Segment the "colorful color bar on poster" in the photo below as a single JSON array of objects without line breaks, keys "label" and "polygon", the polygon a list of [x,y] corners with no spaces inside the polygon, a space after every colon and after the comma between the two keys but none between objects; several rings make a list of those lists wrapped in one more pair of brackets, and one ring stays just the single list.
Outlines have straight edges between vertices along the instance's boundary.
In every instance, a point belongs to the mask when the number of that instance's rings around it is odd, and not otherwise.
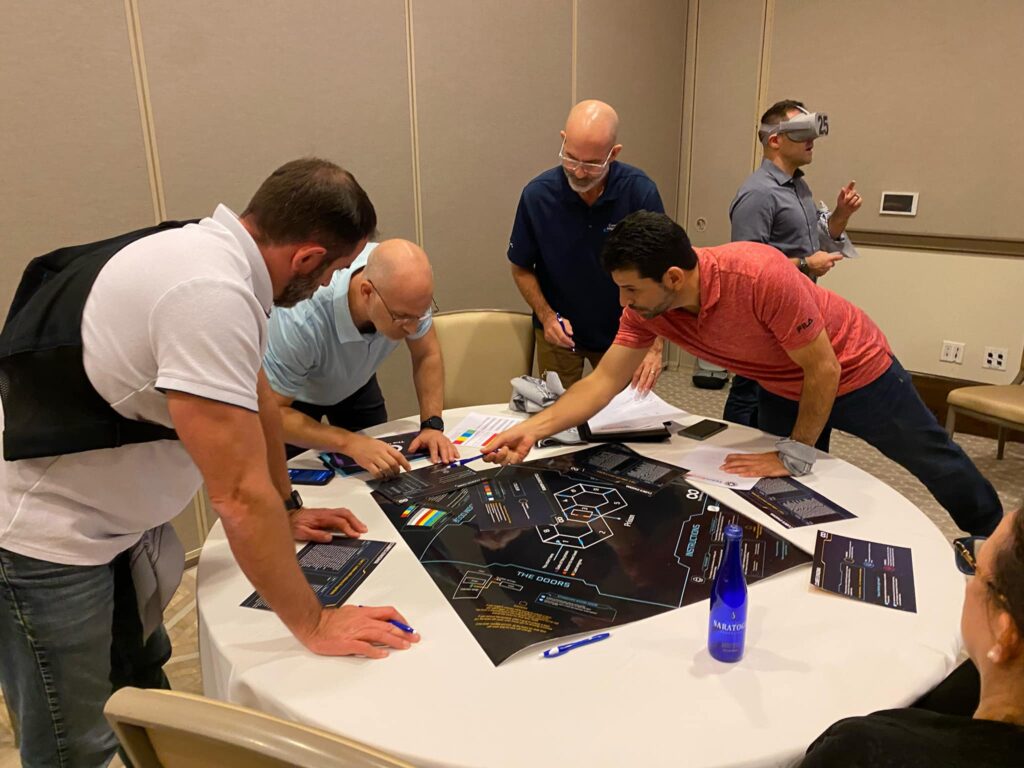
[{"label": "colorful color bar on poster", "polygon": [[423,527],[430,528],[446,516],[446,511],[427,507],[421,507],[414,505],[402,512],[402,517],[407,519],[406,525],[409,527]]}]

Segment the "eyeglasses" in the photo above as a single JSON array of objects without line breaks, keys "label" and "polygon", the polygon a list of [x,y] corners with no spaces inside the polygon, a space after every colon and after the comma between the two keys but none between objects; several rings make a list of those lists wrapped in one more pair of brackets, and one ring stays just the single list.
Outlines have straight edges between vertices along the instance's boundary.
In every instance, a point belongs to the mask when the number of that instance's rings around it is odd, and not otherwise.
[{"label": "eyeglasses", "polygon": [[405,314],[397,314],[392,311],[375,285],[368,279],[366,280],[377,295],[385,309],[391,317],[393,323],[397,325],[403,325],[415,323],[418,325],[430,317],[434,311],[439,311],[436,301],[431,297],[432,308],[420,315],[416,316]]},{"label": "eyeglasses", "polygon": [[955,562],[958,569],[964,574],[972,576],[976,574],[977,564],[977,552],[980,548],[981,544],[988,538],[984,536],[972,536],[955,539],[953,543]]},{"label": "eyeglasses", "polygon": [[558,155],[563,167],[570,171],[575,171],[580,168],[588,175],[596,175],[604,171],[610,160],[614,145],[609,151],[604,161],[600,163],[588,162],[581,161],[565,154],[564,149],[565,139],[563,139]]},{"label": "eyeglasses", "polygon": [[[982,536],[972,536],[955,539],[953,543],[955,560],[958,570],[967,575],[977,576],[977,554],[981,547],[988,537]],[[981,577],[986,586],[1004,605],[1009,606],[1009,601],[1005,594],[989,579]]]}]

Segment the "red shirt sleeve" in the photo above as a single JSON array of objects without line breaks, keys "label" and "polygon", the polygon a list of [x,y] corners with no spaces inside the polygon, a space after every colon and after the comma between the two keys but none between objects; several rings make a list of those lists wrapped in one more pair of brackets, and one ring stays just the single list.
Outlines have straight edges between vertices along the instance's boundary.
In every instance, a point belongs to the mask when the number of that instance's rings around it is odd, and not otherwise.
[{"label": "red shirt sleeve", "polygon": [[648,321],[644,320],[638,313],[628,307],[623,310],[620,320],[619,331],[612,343],[632,348],[645,348],[651,346],[657,338],[657,334],[650,330],[647,325]]},{"label": "red shirt sleeve", "polygon": [[778,258],[765,259],[764,268],[754,284],[753,304],[755,316],[776,338],[785,350],[797,350],[814,340],[825,327],[824,318],[816,298],[817,286],[780,253]]}]

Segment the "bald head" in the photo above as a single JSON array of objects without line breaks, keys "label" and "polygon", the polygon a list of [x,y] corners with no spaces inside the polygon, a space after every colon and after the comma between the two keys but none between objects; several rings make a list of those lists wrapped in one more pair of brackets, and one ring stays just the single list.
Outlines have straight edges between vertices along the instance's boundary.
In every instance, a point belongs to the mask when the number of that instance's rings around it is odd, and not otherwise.
[{"label": "bald head", "polygon": [[432,269],[425,251],[414,243],[401,239],[390,239],[382,242],[370,253],[363,276],[387,296],[388,300],[417,312],[424,311],[430,304],[434,288]]},{"label": "bald head", "polygon": [[567,141],[598,145],[610,149],[617,141],[619,119],[615,110],[605,102],[594,100],[585,100],[576,104],[570,112],[566,122],[565,131]]}]

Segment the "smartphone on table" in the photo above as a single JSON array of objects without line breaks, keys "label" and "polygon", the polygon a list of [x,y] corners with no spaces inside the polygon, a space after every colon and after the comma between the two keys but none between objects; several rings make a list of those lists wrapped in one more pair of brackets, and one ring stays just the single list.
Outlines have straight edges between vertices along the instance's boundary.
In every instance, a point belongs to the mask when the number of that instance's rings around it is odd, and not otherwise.
[{"label": "smartphone on table", "polygon": [[299,485],[326,485],[335,475],[334,470],[320,469],[305,469],[289,468],[289,476],[292,484]]},{"label": "smartphone on table", "polygon": [[676,433],[681,436],[696,440],[703,440],[727,428],[728,424],[712,420],[704,419],[681,429]]}]

